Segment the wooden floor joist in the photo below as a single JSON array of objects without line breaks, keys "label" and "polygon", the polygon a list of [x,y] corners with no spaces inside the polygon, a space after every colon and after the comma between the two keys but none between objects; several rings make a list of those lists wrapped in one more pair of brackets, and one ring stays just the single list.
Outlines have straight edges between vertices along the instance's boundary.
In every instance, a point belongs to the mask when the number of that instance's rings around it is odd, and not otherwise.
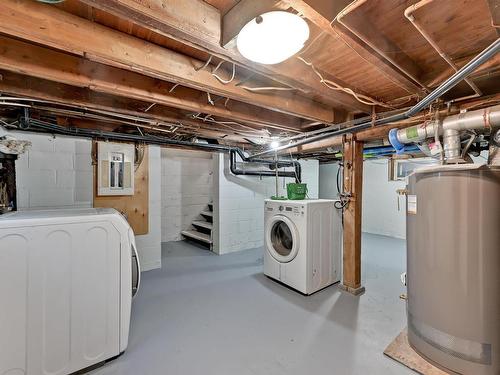
[{"label": "wooden floor joist", "polygon": [[[167,6],[163,6],[158,0],[109,0],[105,1],[93,0],[80,0],[91,6],[108,12],[126,20],[128,19],[141,26],[158,34],[163,35],[195,48],[199,48],[213,55],[232,62],[263,75],[267,78],[300,89],[309,96],[320,97],[322,102],[353,111],[369,112],[370,108],[349,95],[338,91],[332,91],[320,83],[317,76],[309,69],[304,69],[303,64],[296,59],[292,59],[281,64],[273,65],[265,65],[253,63],[241,56],[234,46],[223,48],[220,43],[225,44],[223,38],[225,26],[218,10],[212,7],[201,0],[170,0]],[[259,0],[252,0],[252,7],[265,11],[268,2],[270,5],[269,10],[278,8],[285,9],[289,6],[283,2],[283,6],[279,8],[279,1]],[[240,23],[225,19],[227,24],[242,25]],[[302,74],[289,74],[300,70]],[[267,3],[262,6],[256,3]],[[239,9],[239,3],[234,7]],[[239,18],[244,18],[240,13]]]},{"label": "wooden floor joist", "polygon": [[[111,95],[93,92],[86,88],[81,88],[20,75],[0,70],[1,77],[0,84],[0,92],[5,96],[10,95],[37,99],[54,103],[71,105],[83,108],[145,118],[154,120],[160,123],[183,124],[190,128],[192,133],[202,137],[231,141],[242,142],[242,137],[236,135],[228,129],[219,127],[211,123],[205,123],[181,116],[176,112],[161,105],[156,105],[146,112],[149,103],[137,100],[117,97]],[[50,106],[39,102],[37,106],[50,108]],[[161,124],[154,128],[160,132],[163,128]],[[232,127],[238,129],[237,125]]]},{"label": "wooden floor joist", "polygon": [[[337,22],[332,22],[337,15],[337,11],[342,10],[335,6],[322,6],[313,1],[297,0],[241,0],[237,5],[243,9],[245,2],[251,4],[247,7],[251,9],[260,8],[266,6],[271,10],[277,7],[280,9],[287,6],[292,8],[316,25],[321,31],[334,38],[339,38],[352,49],[364,60],[369,62],[383,74],[388,75],[402,86],[411,92],[419,91],[422,89],[413,80],[394,66],[386,59],[378,54],[364,42],[349,30]],[[392,51],[393,57],[410,72],[416,75],[420,74],[416,65],[412,60],[401,51],[398,52],[397,46],[386,38],[375,33],[370,36],[378,38],[377,42],[384,44],[385,49]],[[235,14],[236,21],[242,16]],[[363,23],[364,31],[369,26]],[[320,13],[319,8],[324,8],[324,12]],[[263,4],[259,8],[255,3]],[[370,31],[375,32],[373,26]],[[347,4],[348,0],[343,2]]]},{"label": "wooden floor joist", "polygon": [[238,86],[233,82],[224,85],[216,79],[206,70],[194,70],[204,63],[193,59],[184,55],[70,14],[54,7],[28,0],[2,0],[0,4],[0,12],[2,19],[0,26],[1,33],[84,57],[90,60],[130,71],[138,72],[144,75],[219,95],[279,112],[311,120],[329,123],[333,122],[333,109],[330,107],[295,93],[287,93],[281,92],[279,96],[274,92],[250,92]]},{"label": "wooden floor joist", "polygon": [[169,92],[173,85],[157,79],[90,61],[80,57],[71,55],[12,39],[0,36],[0,68],[14,72],[79,87],[87,87],[93,91],[160,104],[184,110],[209,114],[264,127],[275,128],[282,130],[301,131],[301,120],[295,117],[235,101],[230,101],[226,107],[223,100],[215,105],[209,104],[206,93],[180,86],[176,87],[173,92]]}]

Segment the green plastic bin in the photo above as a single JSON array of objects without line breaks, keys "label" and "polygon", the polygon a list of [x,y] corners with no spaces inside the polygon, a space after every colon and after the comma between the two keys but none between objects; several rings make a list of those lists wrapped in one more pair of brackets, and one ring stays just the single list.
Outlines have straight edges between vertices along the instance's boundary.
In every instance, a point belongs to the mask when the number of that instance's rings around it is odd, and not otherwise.
[{"label": "green plastic bin", "polygon": [[287,186],[287,193],[288,199],[293,200],[303,200],[306,198],[307,190],[307,184],[303,183],[288,183]]}]

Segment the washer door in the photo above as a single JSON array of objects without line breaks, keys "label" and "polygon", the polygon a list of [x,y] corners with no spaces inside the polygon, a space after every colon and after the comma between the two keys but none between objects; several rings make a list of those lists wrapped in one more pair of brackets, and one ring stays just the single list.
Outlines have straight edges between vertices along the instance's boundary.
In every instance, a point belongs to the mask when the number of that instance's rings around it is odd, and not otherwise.
[{"label": "washer door", "polygon": [[299,248],[299,235],[295,226],[291,220],[282,215],[276,215],[270,219],[267,225],[266,234],[266,245],[267,249],[273,258],[282,263],[286,263],[292,261],[297,255]]}]

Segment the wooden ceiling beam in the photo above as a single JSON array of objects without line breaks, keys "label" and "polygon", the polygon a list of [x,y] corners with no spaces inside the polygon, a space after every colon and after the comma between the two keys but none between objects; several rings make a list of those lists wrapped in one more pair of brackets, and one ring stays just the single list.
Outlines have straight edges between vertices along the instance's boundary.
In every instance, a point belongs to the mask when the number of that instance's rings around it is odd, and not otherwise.
[{"label": "wooden ceiling beam", "polygon": [[264,13],[274,10],[280,10],[288,8],[288,6],[283,6],[281,1],[271,0],[241,0],[232,8],[225,15],[222,20],[222,29],[221,44],[226,48],[232,44],[243,27],[251,20]]},{"label": "wooden ceiling beam", "polygon": [[[0,82],[0,93],[11,95],[47,101],[46,105],[42,102],[38,104],[38,111],[42,107],[49,108],[51,103],[73,106],[98,111],[105,111],[130,116],[145,118],[162,123],[168,123],[172,125],[182,124],[186,126],[180,132],[185,134],[200,135],[215,139],[222,139],[241,142],[243,137],[228,129],[222,128],[216,124],[206,123],[188,118],[160,105],[154,106],[146,114],[143,109],[148,107],[147,102],[111,96],[111,95],[93,92],[86,88],[80,88],[8,72],[0,71],[2,78]],[[162,125],[158,125],[159,132],[166,128]],[[62,110],[57,114],[61,117],[66,111]],[[66,117],[80,117],[66,113]],[[258,129],[255,136],[258,137]],[[117,121],[109,121],[115,123]]]},{"label": "wooden ceiling beam", "polygon": [[[500,54],[497,54],[486,62],[477,68],[470,74],[469,79],[474,80],[476,77],[496,71],[500,69]],[[448,67],[437,75],[435,71],[430,72],[423,77],[426,82],[428,82],[428,86],[432,88],[436,87],[446,80],[456,72],[452,67]],[[475,55],[453,60],[455,64],[459,69],[463,66],[476,56]]]},{"label": "wooden ceiling beam", "polygon": [[[327,138],[319,141],[306,144],[286,150],[286,153],[299,154],[313,153],[323,151],[332,148],[340,148],[343,140],[342,136],[335,136],[337,137]],[[395,128],[403,128],[414,124],[403,125],[399,124],[389,124],[386,125],[368,129],[356,133],[356,138],[364,142],[378,140],[386,138],[390,129]]]},{"label": "wooden ceiling beam", "polygon": [[496,0],[487,0],[488,5],[491,17],[491,25],[496,28],[497,33],[500,37],[500,3]]},{"label": "wooden ceiling beam", "polygon": [[[398,122],[389,124],[371,127],[356,133],[356,139],[366,143],[372,141],[387,139],[389,131],[394,128],[403,129],[422,122],[426,119],[426,113],[421,113],[414,117]],[[291,148],[287,150],[283,150],[283,153],[302,154],[324,151],[330,148],[341,147],[343,140],[343,136],[335,136],[337,137],[332,137]],[[453,105],[452,107],[440,110],[438,115],[443,116],[459,113],[459,107]],[[472,105],[474,103],[479,103],[480,98],[466,102]],[[489,100],[493,101],[497,99],[496,97],[492,96]]]},{"label": "wooden ceiling beam", "polygon": [[[166,1],[154,0],[79,0],[96,8],[110,13],[121,18],[130,20],[134,23],[161,35],[171,38],[196,49],[201,50],[220,58],[231,62],[262,75],[272,80],[298,89],[309,96],[314,96],[323,102],[336,107],[353,111],[370,112],[370,107],[357,101],[353,96],[344,93],[333,91],[321,84],[317,76],[309,69],[305,69],[302,63],[293,59],[282,64],[270,65],[255,64],[241,56],[234,46],[223,48],[221,44],[221,29],[224,22],[233,25],[232,33],[239,32],[238,28],[241,23],[228,18],[221,20],[219,11],[200,0],[170,0]],[[263,0],[252,0],[258,10],[264,12],[269,2],[273,9],[279,9],[288,8],[288,5],[280,6],[279,1]],[[301,70],[301,74],[289,73]]]},{"label": "wooden ceiling beam", "polygon": [[10,71],[80,87],[87,87],[94,91],[136,99],[180,109],[219,116],[259,126],[291,131],[300,131],[302,123],[298,118],[235,101],[229,101],[225,107],[223,99],[213,105],[209,104],[207,94],[189,88],[178,86],[173,92],[169,92],[173,85],[157,79],[143,76],[139,74],[97,63],[81,58],[13,39],[0,36],[0,68]]},{"label": "wooden ceiling beam", "polygon": [[219,95],[272,110],[303,118],[331,123],[333,119],[333,112],[332,108],[295,93],[282,93],[278,95],[274,92],[250,92],[238,86],[233,82],[223,85],[207,70],[194,70],[203,63],[176,52],[67,13],[55,7],[28,0],[2,0],[0,4],[0,12],[2,19],[0,26],[1,33],[81,56],[93,61],[135,72],[148,76]]},{"label": "wooden ceiling beam", "polygon": [[[311,5],[315,1],[295,0],[280,0],[296,10],[326,33],[334,38],[338,38],[345,43],[357,53],[360,57],[369,62],[383,73],[389,76],[410,93],[421,92],[421,87],[398,69],[385,58],[378,53],[366,43],[341,24],[337,22],[331,22],[336,18],[338,9],[335,7],[322,7],[317,9]],[[373,43],[379,43],[385,46],[380,48],[397,51],[397,46],[382,35],[380,32],[376,31],[373,25],[368,27],[366,20],[362,20],[364,32],[369,33],[370,37],[376,38]],[[394,54],[394,58],[398,59],[399,63],[404,65],[407,69],[415,74],[419,74],[418,66],[404,54]],[[322,13],[318,12],[321,8]]]}]

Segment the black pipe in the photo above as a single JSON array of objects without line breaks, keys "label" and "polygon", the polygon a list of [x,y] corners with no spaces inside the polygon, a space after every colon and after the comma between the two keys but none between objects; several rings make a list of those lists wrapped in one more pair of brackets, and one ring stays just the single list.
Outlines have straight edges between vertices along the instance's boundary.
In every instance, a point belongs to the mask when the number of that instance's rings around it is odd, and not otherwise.
[{"label": "black pipe", "polygon": [[226,152],[230,151],[231,147],[227,146],[210,144],[198,143],[176,140],[160,137],[150,135],[146,136],[105,131],[72,127],[68,128],[39,120],[30,118],[28,121],[30,128],[25,128],[21,130],[33,130],[30,126],[46,130],[51,133],[72,136],[77,136],[91,138],[100,138],[108,140],[144,142],[149,144],[181,146],[213,151]]},{"label": "black pipe", "polygon": [[45,130],[50,132],[64,135],[85,137],[92,138],[101,138],[109,140],[144,142],[149,144],[164,145],[170,145],[194,148],[210,151],[223,152],[229,152],[231,164],[230,169],[233,174],[238,175],[271,176],[275,176],[276,172],[271,170],[267,171],[239,169],[236,164],[236,154],[240,157],[244,163],[261,164],[267,165],[271,168],[294,167],[294,172],[279,171],[277,176],[295,178],[297,183],[301,181],[301,166],[298,161],[288,160],[278,160],[276,161],[260,159],[254,159],[250,161],[240,148],[214,144],[196,143],[171,139],[150,135],[147,136],[112,132],[91,129],[75,128],[76,127],[68,128],[32,118],[29,115],[24,118],[26,125],[22,130],[30,130],[31,126]]},{"label": "black pipe", "polygon": [[[237,164],[236,155],[238,154],[237,150],[230,150],[230,171],[235,175],[267,176],[271,176],[272,177],[276,176],[276,171],[270,170],[266,171],[258,170],[238,169]],[[278,171],[278,177],[285,177],[294,178],[297,183],[301,183],[301,166],[299,162],[295,161],[286,162],[288,165],[278,162],[278,168],[286,166],[293,166],[295,170],[293,171]],[[254,163],[253,159],[250,163]],[[271,163],[276,164],[275,161]]]}]

